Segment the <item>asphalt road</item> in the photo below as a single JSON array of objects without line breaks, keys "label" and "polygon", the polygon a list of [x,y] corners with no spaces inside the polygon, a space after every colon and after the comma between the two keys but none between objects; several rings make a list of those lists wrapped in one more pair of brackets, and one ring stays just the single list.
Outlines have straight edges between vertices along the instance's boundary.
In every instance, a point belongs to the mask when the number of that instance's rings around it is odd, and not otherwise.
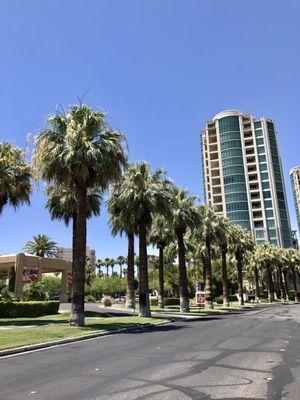
[{"label": "asphalt road", "polygon": [[24,400],[28,399],[41,400],[120,400],[141,400],[232,399],[285,399],[300,400],[300,355],[299,351],[300,337],[300,304],[289,306],[275,306],[240,314],[212,317],[198,321],[181,321],[152,329],[148,332],[124,333],[10,357],[0,358],[0,400]]}]

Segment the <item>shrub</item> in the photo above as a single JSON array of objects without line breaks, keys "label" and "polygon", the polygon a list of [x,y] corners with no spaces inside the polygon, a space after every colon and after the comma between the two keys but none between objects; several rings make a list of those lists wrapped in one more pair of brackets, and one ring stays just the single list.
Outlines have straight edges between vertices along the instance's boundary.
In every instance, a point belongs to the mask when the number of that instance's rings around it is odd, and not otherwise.
[{"label": "shrub", "polygon": [[223,304],[223,298],[224,300],[223,295],[219,296],[214,298],[214,302],[218,304]]},{"label": "shrub", "polygon": [[59,301],[49,301],[41,302],[43,301],[31,302],[26,302],[20,301],[22,302],[0,302],[0,318],[8,318],[31,317],[37,317],[45,315],[57,314],[59,307]]},{"label": "shrub", "polygon": [[103,306],[106,307],[111,307],[112,305],[112,298],[109,296],[103,296],[101,301],[102,301]]},{"label": "shrub", "polygon": [[90,294],[89,294],[85,296],[85,301],[92,302],[94,302],[96,300],[94,296]]},{"label": "shrub", "polygon": [[178,298],[165,298],[165,306],[178,305],[180,305],[180,299]]},{"label": "shrub", "polygon": [[14,293],[9,291],[8,288],[4,287],[0,292],[0,301],[6,302],[10,302],[17,301],[17,299]]},{"label": "shrub", "polygon": [[158,299],[156,298],[150,298],[150,305],[153,306],[158,306]]},{"label": "shrub", "polygon": [[255,295],[248,295],[248,300],[246,301],[250,302],[255,301]]},{"label": "shrub", "polygon": [[44,286],[42,282],[40,281],[32,281],[32,282],[26,285],[25,286],[23,292],[23,299],[27,300],[28,301],[42,301],[46,300],[47,296],[44,290]]},{"label": "shrub", "polygon": [[50,297],[59,295],[60,291],[61,283],[61,279],[58,277],[46,275],[42,277],[41,282],[43,286],[42,291],[43,289],[43,292],[48,294],[49,296]]}]

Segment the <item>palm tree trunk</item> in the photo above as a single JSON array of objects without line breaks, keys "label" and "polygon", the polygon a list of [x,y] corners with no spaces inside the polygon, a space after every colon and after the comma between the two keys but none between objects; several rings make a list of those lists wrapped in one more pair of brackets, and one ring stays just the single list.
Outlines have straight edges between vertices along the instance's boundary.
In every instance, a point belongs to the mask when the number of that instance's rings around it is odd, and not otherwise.
[{"label": "palm tree trunk", "polygon": [[158,301],[158,305],[160,308],[164,308],[164,249],[161,245],[159,248],[159,290]]},{"label": "palm tree trunk", "polygon": [[268,296],[269,302],[275,301],[274,300],[274,286],[272,274],[270,265],[267,265],[266,270],[267,268],[267,278]]},{"label": "palm tree trunk", "polygon": [[222,274],[223,294],[223,306],[225,307],[229,307],[228,290],[228,286],[227,267],[227,261],[226,257],[227,251],[227,245],[225,244],[221,246],[222,267]]},{"label": "palm tree trunk", "polygon": [[203,282],[204,288],[203,288],[205,292],[206,278],[206,263],[205,261],[206,259],[204,255],[201,256],[201,257],[203,269]]},{"label": "palm tree trunk", "polygon": [[205,244],[205,275],[206,279],[205,282],[205,308],[208,308],[213,309],[213,305],[212,286],[212,278],[211,257],[211,247],[210,240],[206,237]]},{"label": "palm tree trunk", "polygon": [[109,267],[110,266],[106,265],[106,275],[109,276]]},{"label": "palm tree trunk", "polygon": [[147,247],[147,234],[146,227],[144,223],[140,223],[139,226],[139,316],[146,317],[151,316],[149,301],[148,274],[148,270]]},{"label": "palm tree trunk", "polygon": [[179,231],[181,232],[177,232],[178,251],[179,273],[179,284],[180,306],[180,311],[183,312],[189,312],[189,297],[188,293],[187,274],[186,267],[185,250],[185,246],[183,236],[183,232]]},{"label": "palm tree trunk", "polygon": [[72,299],[71,306],[70,325],[75,326],[84,326],[84,297],[85,275],[86,253],[86,226],[87,204],[87,190],[85,186],[81,185],[76,187],[76,192],[77,212],[74,236],[73,251],[72,276]]},{"label": "palm tree trunk", "polygon": [[260,296],[259,279],[259,274],[257,266],[255,264],[254,269],[255,285],[255,301],[258,302],[260,301]]},{"label": "palm tree trunk", "polygon": [[239,303],[240,305],[244,305],[244,297],[243,280],[243,275],[242,271],[243,267],[242,262],[242,257],[240,253],[238,252],[237,251],[235,255],[237,263],[238,281],[238,287]]},{"label": "palm tree trunk", "polygon": [[289,301],[289,294],[288,279],[287,272],[285,268],[283,268],[282,273],[283,277],[283,281],[286,295],[285,300],[288,301]]},{"label": "palm tree trunk", "polygon": [[294,300],[295,302],[299,302],[299,298],[297,292],[297,279],[296,275],[295,268],[290,269],[292,270],[292,278],[293,282],[294,296]]},{"label": "palm tree trunk", "polygon": [[128,240],[128,248],[127,269],[127,285],[126,304],[126,308],[135,308],[135,304],[134,283],[134,235],[133,233],[129,233],[127,234]]},{"label": "palm tree trunk", "polygon": [[282,277],[282,268],[279,264],[278,269],[278,277],[280,289],[281,299],[284,300],[286,299],[286,293],[285,288]]},{"label": "palm tree trunk", "polygon": [[122,277],[122,264],[120,264],[119,267],[120,267],[119,271],[119,275],[121,279]]}]

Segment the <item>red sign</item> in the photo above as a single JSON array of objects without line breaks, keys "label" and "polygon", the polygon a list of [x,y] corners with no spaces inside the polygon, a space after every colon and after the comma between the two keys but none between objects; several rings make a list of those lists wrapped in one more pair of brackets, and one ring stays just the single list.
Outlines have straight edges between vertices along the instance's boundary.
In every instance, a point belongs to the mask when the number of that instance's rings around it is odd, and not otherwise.
[{"label": "red sign", "polygon": [[196,300],[197,306],[201,307],[205,307],[205,293],[204,291],[200,291],[196,293]]}]

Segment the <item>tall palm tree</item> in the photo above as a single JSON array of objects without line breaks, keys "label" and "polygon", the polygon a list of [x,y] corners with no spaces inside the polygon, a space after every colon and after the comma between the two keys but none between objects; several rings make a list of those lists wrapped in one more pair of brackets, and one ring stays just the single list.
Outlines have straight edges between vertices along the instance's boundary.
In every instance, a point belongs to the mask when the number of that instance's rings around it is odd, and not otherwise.
[{"label": "tall palm tree", "polygon": [[179,280],[180,308],[181,312],[189,312],[189,297],[187,276],[186,263],[186,249],[184,237],[188,229],[193,229],[200,224],[198,208],[195,204],[196,200],[196,196],[190,196],[187,190],[183,190],[174,185],[172,187],[172,201],[169,212],[168,221],[173,230],[177,242],[178,250]]},{"label": "tall palm tree", "polygon": [[244,229],[237,225],[232,225],[231,232],[231,242],[230,246],[235,258],[237,264],[238,282],[238,289],[239,299],[240,305],[244,305],[244,299],[243,276],[243,263],[246,252],[253,250],[254,245],[251,237],[248,232]]},{"label": "tall palm tree", "polygon": [[286,258],[287,264],[292,274],[292,280],[294,292],[294,298],[295,302],[299,302],[298,290],[297,285],[297,278],[296,271],[300,264],[300,253],[296,249],[290,248],[285,250],[286,254]]},{"label": "tall palm tree", "polygon": [[164,308],[164,262],[165,264],[164,255],[164,250],[168,244],[170,244],[173,239],[174,241],[174,235],[167,223],[167,220],[162,216],[158,215],[154,219],[149,237],[149,242],[154,245],[156,245],[159,251],[159,260],[158,264],[159,280],[158,301],[158,305],[160,308]]},{"label": "tall palm tree", "polygon": [[57,247],[57,243],[51,239],[52,238],[44,234],[38,234],[33,236],[33,240],[27,242],[24,247],[24,250],[30,254],[33,254],[40,257],[57,258],[58,256]]},{"label": "tall palm tree", "polygon": [[109,276],[109,269],[111,265],[111,258],[107,257],[104,259],[104,261],[106,269],[106,276]]},{"label": "tall palm tree", "polygon": [[98,259],[96,263],[96,267],[98,270],[98,276],[102,276],[103,274],[103,273],[101,269],[101,268],[105,266],[105,261],[101,259]]},{"label": "tall palm tree", "polygon": [[205,308],[213,308],[212,278],[211,255],[212,245],[216,240],[219,230],[220,220],[213,207],[209,205],[200,206],[199,213],[200,211],[201,219],[200,233],[204,243],[205,247]]},{"label": "tall palm tree", "polygon": [[122,170],[126,163],[127,159],[124,147],[124,138],[122,134],[113,130],[106,121],[106,114],[102,112],[95,112],[89,107],[81,104],[70,107],[66,112],[54,114],[48,118],[46,129],[37,136],[35,142],[35,151],[34,160],[36,168],[42,178],[49,184],[54,185],[59,184],[75,192],[77,210],[74,236],[73,257],[72,302],[71,309],[70,324],[76,326],[84,326],[84,285],[85,281],[86,241],[87,231],[86,227],[87,215],[88,190],[92,188],[97,192],[101,193],[113,182],[121,176]]},{"label": "tall palm tree", "polygon": [[110,258],[110,262],[109,265],[110,263],[111,272],[111,276],[113,276],[114,272],[114,268],[116,263],[114,259],[115,258]]},{"label": "tall palm tree", "polygon": [[122,256],[118,256],[116,260],[116,262],[119,266],[120,270],[119,271],[119,275],[121,278],[123,274],[122,271],[123,265],[126,264],[126,258]]},{"label": "tall palm tree", "polygon": [[151,226],[154,215],[158,214],[162,214],[167,211],[170,199],[169,190],[170,182],[166,180],[164,171],[160,169],[152,172],[147,162],[141,162],[129,166],[124,173],[124,178],[121,184],[121,191],[118,196],[118,208],[125,210],[124,214],[129,221],[133,218],[128,215],[129,205],[134,214],[134,224],[138,232],[139,240],[139,312],[140,316],[147,316],[151,315],[149,302],[148,277],[147,240],[147,234]]},{"label": "tall palm tree", "polygon": [[249,252],[248,257],[248,268],[249,272],[252,277],[254,276],[255,286],[255,302],[259,302],[261,298],[261,294],[259,282],[260,279],[259,274],[259,270],[257,264],[257,252],[259,252],[259,246],[255,245],[252,252]]},{"label": "tall palm tree", "polygon": [[107,203],[109,215],[109,222],[113,236],[126,234],[128,243],[127,260],[126,258],[127,266],[127,271],[126,276],[127,280],[126,299],[126,308],[130,309],[135,308],[135,282],[134,278],[135,252],[134,248],[135,234],[137,234],[137,223],[135,220],[135,211],[130,203],[124,203],[122,197],[125,177],[123,176],[119,181],[112,185],[109,197]]},{"label": "tall palm tree", "polygon": [[0,216],[2,213],[4,206],[8,204],[16,208],[25,203],[30,204],[30,196],[32,189],[31,183],[32,173],[31,167],[25,158],[24,153],[21,149],[14,147],[9,142],[0,143]]},{"label": "tall palm tree", "polygon": [[256,257],[257,263],[264,272],[265,270],[266,276],[266,280],[268,292],[268,296],[269,302],[273,302],[275,298],[274,293],[274,287],[273,276],[272,274],[276,257],[275,250],[274,252],[275,247],[267,243],[264,244],[256,247],[256,251],[255,255]]},{"label": "tall palm tree", "polygon": [[232,232],[231,227],[232,225],[223,216],[219,216],[219,226],[217,230],[216,237],[219,247],[221,255],[222,278],[223,292],[223,306],[228,308],[229,304],[229,291],[228,287],[227,264],[227,260],[228,246],[230,238]]}]

